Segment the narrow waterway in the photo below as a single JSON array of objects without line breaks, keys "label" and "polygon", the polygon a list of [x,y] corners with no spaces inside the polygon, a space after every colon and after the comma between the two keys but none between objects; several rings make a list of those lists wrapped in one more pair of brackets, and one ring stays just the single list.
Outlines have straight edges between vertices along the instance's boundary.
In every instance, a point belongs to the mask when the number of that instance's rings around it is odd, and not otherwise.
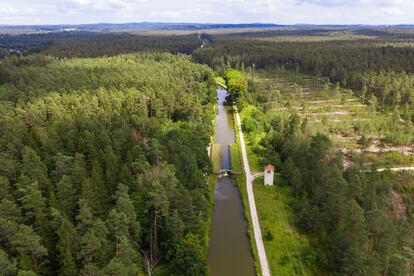
[{"label": "narrow waterway", "polygon": [[[254,264],[247,232],[248,228],[244,216],[241,198],[239,191],[231,177],[218,178],[214,198],[214,205],[212,217],[212,228],[210,238],[208,256],[208,263],[210,270],[212,276],[230,276],[234,275],[241,276],[250,276],[255,275],[254,270]],[[231,162],[229,145],[235,143],[235,135],[233,127],[234,126],[231,111],[228,110],[224,104],[227,91],[218,89],[217,93],[218,99],[218,111],[216,125],[216,143],[221,144],[222,148],[221,169],[231,169]]]}]

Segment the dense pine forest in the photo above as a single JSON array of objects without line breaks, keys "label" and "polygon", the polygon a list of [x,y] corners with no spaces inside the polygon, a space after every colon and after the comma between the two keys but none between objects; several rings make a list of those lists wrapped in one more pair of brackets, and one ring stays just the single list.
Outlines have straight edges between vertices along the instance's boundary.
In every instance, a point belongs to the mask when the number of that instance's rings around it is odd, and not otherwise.
[{"label": "dense pine forest", "polygon": [[158,53],[140,53],[109,58],[61,59],[39,55],[18,58],[12,56],[6,58],[1,65],[0,149],[0,234],[1,240],[0,259],[2,275],[135,275],[150,271],[159,262],[170,264],[177,275],[201,275],[206,273],[205,255],[206,251],[210,197],[205,175],[209,173],[211,165],[206,151],[212,129],[210,111],[215,99],[215,88],[210,68],[192,63],[187,57]]},{"label": "dense pine forest", "polygon": [[82,32],[63,32],[59,33],[31,34],[12,35],[8,34],[0,34],[0,58],[10,54],[19,55],[26,55],[40,52],[58,57],[87,57],[110,56],[148,50],[149,51],[168,52],[176,54],[179,53],[191,54],[194,50],[200,46],[200,39],[197,34],[181,35],[168,34],[164,35],[134,35],[126,33],[104,33]]},{"label": "dense pine forest", "polygon": [[[259,168],[268,163],[276,165],[277,176],[291,192],[287,205],[294,215],[292,225],[310,241],[311,249],[283,262],[300,259],[320,275],[414,275],[414,242],[412,231],[414,224],[414,175],[410,172],[376,171],[384,165],[412,166],[414,135],[414,34],[412,30],[366,29],[292,29],[181,35],[145,35],[82,32],[0,36],[0,239],[0,269],[3,275],[204,275],[209,273],[206,263],[212,194],[207,182],[212,170],[207,150],[213,130],[214,108],[216,99],[214,75],[219,74],[226,80],[231,100],[236,102],[241,113],[243,130],[249,145],[249,157],[254,156]],[[274,236],[269,230],[264,238],[271,240]],[[349,109],[336,113],[335,106]]]}]

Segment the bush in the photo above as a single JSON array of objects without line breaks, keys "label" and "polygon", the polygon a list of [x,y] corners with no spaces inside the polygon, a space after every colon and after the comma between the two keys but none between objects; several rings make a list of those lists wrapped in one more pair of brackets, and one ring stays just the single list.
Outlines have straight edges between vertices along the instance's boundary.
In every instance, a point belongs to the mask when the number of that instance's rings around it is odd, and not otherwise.
[{"label": "bush", "polygon": [[265,239],[266,241],[270,241],[274,240],[274,236],[272,232],[269,230],[268,230],[265,235]]}]

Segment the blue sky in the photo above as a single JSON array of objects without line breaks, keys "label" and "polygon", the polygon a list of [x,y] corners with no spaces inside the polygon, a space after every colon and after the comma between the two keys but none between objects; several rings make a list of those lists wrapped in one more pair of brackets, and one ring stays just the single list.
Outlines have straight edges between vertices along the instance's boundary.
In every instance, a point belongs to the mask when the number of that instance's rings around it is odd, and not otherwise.
[{"label": "blue sky", "polygon": [[112,23],[135,22],[149,21],[154,22],[189,22],[212,23],[251,23],[255,22],[285,24],[305,23],[314,24],[414,24],[414,0],[185,0],[50,0],[0,0],[0,24],[72,24],[105,22]]}]

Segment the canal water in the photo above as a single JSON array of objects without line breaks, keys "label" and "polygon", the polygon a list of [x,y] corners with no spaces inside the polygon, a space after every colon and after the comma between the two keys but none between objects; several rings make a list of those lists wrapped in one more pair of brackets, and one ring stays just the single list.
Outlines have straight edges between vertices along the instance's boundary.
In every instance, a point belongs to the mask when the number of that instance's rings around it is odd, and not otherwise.
[{"label": "canal water", "polygon": [[[214,198],[214,205],[212,217],[212,228],[209,243],[208,259],[207,260],[210,270],[211,276],[254,276],[254,264],[247,232],[248,228],[247,223],[244,217],[243,208],[240,193],[234,181],[231,177],[218,178]],[[226,90],[217,90],[218,102],[218,111],[216,123],[216,143],[222,145],[221,169],[231,169],[231,162],[229,145],[236,143],[235,139],[234,126],[231,111],[224,105],[227,94]]]}]

